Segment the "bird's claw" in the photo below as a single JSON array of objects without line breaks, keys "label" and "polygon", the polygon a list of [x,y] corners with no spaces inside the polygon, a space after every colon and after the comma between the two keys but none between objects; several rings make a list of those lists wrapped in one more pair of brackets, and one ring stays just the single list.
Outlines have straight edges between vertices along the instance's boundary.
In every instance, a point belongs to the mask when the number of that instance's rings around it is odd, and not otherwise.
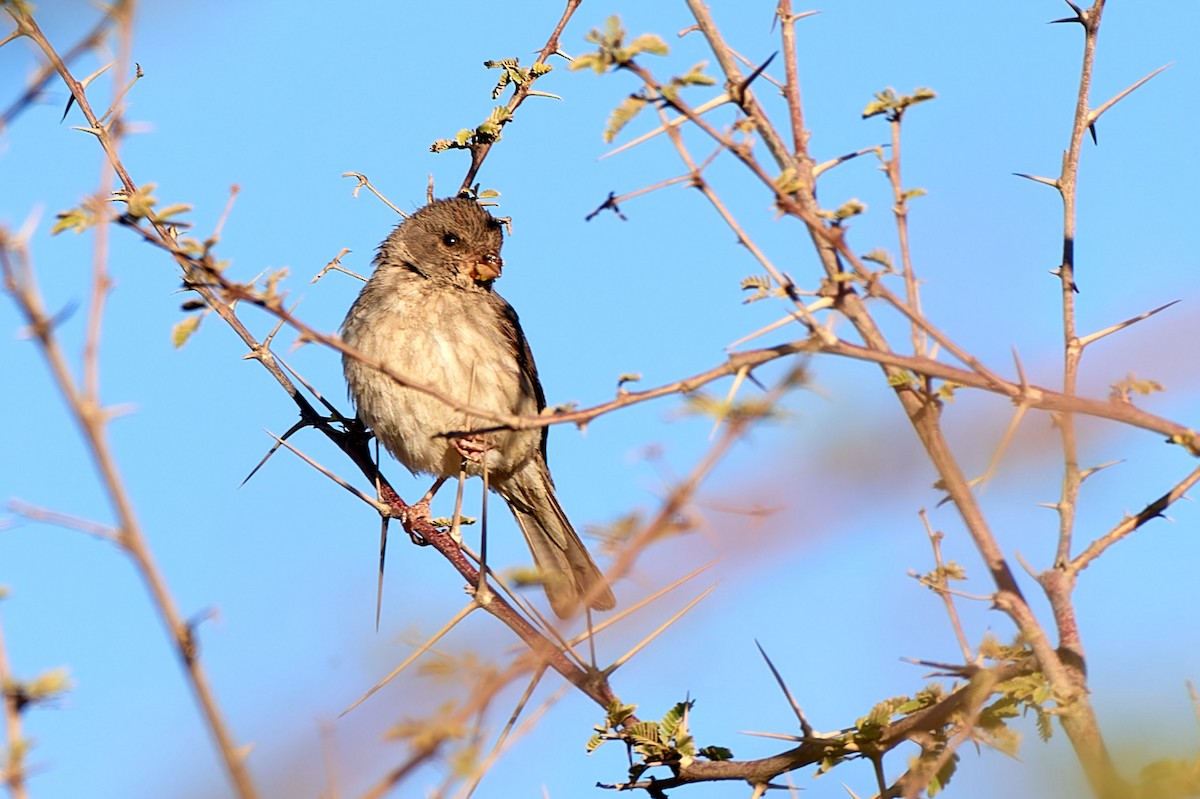
[{"label": "bird's claw", "polygon": [[477,463],[482,461],[485,453],[492,449],[492,445],[482,436],[464,436],[451,439],[452,445],[462,458],[468,462]]}]

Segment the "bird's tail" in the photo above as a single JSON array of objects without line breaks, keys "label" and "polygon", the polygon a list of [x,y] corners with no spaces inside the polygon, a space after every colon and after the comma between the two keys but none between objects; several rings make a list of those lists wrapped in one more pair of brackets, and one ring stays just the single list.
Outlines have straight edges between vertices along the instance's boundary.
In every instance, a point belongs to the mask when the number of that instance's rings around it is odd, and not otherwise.
[{"label": "bird's tail", "polygon": [[555,614],[561,618],[570,618],[584,600],[592,609],[604,611],[615,607],[616,600],[606,580],[567,518],[557,500],[547,466],[539,453],[508,479],[495,485],[496,490],[506,501],[523,533],[543,582],[545,591]]}]

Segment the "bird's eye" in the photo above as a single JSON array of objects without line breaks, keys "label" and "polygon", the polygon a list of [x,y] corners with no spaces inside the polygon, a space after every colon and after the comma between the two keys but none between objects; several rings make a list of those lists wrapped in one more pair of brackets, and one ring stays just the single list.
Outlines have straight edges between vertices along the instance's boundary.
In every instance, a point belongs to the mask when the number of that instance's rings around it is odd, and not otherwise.
[{"label": "bird's eye", "polygon": [[455,234],[447,232],[443,235],[442,240],[447,247],[454,247],[459,243],[459,239]]}]

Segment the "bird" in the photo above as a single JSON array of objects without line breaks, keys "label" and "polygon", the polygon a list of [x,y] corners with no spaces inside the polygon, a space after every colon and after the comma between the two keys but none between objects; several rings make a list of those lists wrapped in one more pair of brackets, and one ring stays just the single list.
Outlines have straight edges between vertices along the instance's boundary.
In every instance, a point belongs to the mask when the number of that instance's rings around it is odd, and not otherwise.
[{"label": "bird", "polygon": [[[546,460],[548,427],[501,431],[494,420],[471,416],[459,408],[466,406],[499,414],[537,416],[547,405],[532,354],[515,311],[492,287],[502,270],[502,223],[468,196],[434,200],[401,221],[379,247],[372,272],[341,326],[341,339],[351,349],[343,353],[343,370],[357,415],[389,453],[411,472],[443,479],[457,476],[464,467],[468,476],[486,474],[486,483],[506,502],[526,540],[553,612],[561,618],[571,618],[585,600],[592,610],[610,610],[617,604],[611,588],[559,504]],[[459,409],[425,392],[397,382],[367,362],[381,363],[395,373],[452,398]]]}]

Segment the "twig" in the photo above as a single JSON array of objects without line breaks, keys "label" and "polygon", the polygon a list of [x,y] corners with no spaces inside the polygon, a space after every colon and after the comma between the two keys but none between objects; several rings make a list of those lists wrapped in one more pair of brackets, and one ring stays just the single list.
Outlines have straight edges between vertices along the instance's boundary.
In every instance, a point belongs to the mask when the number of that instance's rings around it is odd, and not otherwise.
[{"label": "twig", "polygon": [[0,776],[12,799],[28,799],[29,795],[26,786],[26,755],[30,744],[24,737],[21,715],[22,711],[21,700],[16,687],[17,683],[10,669],[2,626],[0,626],[0,699],[3,703],[3,711],[5,731],[6,755],[0,763]]},{"label": "twig", "polygon": [[1165,511],[1176,501],[1185,496],[1187,491],[1200,481],[1200,467],[1196,467],[1182,480],[1160,497],[1147,505],[1138,513],[1125,519],[1091,544],[1070,562],[1067,570],[1072,574],[1078,574],[1110,547],[1153,519],[1162,517]]},{"label": "twig", "polygon": [[941,549],[942,533],[934,530],[928,518],[927,512],[923,508],[919,514],[928,536],[934,553],[935,564],[936,584],[929,585],[942,598],[965,661],[970,662],[975,660],[952,598],[952,593],[949,589],[947,575]]},{"label": "twig", "polygon": [[[534,65],[544,63],[550,56],[560,53],[559,39],[569,21],[583,0],[567,0],[564,12],[535,60]],[[496,140],[491,139],[480,142],[473,142],[470,147],[471,162],[460,186],[459,193],[469,190],[474,183],[478,172]],[[509,118],[532,92],[533,79],[517,84],[513,94],[506,106]]]}]

